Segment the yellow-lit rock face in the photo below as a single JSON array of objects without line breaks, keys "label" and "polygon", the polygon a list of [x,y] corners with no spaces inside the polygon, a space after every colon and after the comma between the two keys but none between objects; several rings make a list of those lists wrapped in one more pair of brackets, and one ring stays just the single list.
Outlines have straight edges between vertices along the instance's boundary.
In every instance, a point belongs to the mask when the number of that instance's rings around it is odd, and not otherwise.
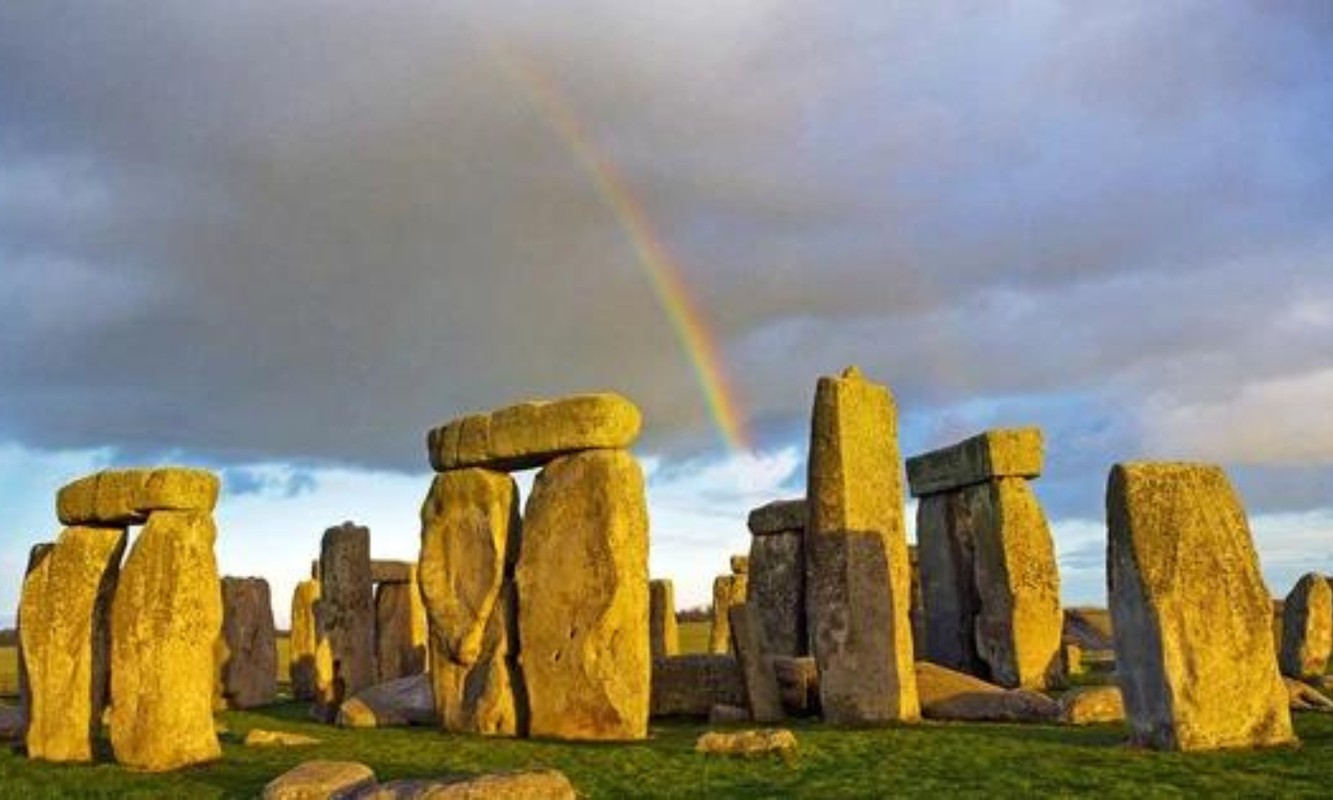
[{"label": "yellow-lit rock face", "polygon": [[1294,741],[1287,699],[1274,655],[1271,600],[1262,579],[1244,510],[1223,471],[1216,466],[1169,463],[1118,464],[1110,473],[1107,494],[1109,591],[1121,688],[1134,742],[1162,749],[1198,750],[1275,745]]},{"label": "yellow-lit rock face", "polygon": [[445,730],[511,736],[519,731],[520,716],[513,694],[514,605],[510,577],[517,554],[520,528],[517,487],[509,475],[479,468],[450,471],[437,476],[422,509],[422,547],[417,573],[430,631],[430,663],[438,715]]},{"label": "yellow-lit rock face", "polygon": [[641,414],[635,405],[620,395],[605,393],[572,396],[550,401],[535,401],[509,407],[489,413],[461,417],[428,433],[428,453],[431,464],[438,471],[476,467],[504,470],[526,469],[540,466],[561,455],[596,448],[626,448],[637,438],[641,425]]},{"label": "yellow-lit rock face", "polygon": [[210,513],[199,511],[159,511],[152,514],[125,562],[112,606],[110,737],[117,761],[130,768],[147,771],[163,771],[217,759],[221,754],[213,724],[214,647],[222,625],[221,589],[213,550],[216,532]]},{"label": "yellow-lit rock face", "polygon": [[1316,573],[1308,573],[1301,578],[1286,598],[1282,615],[1283,628],[1279,660],[1282,673],[1298,679],[1319,678],[1325,674],[1333,645],[1333,593],[1325,577]]},{"label": "yellow-lit rock face", "polygon": [[207,470],[179,467],[104,470],[79,479],[61,488],[56,494],[57,517],[66,525],[89,524],[120,526],[143,523],[149,513],[159,510],[189,510],[210,511],[216,506],[220,485],[216,475]]},{"label": "yellow-lit rock face", "polygon": [[723,654],[731,652],[732,646],[729,617],[729,609],[746,601],[748,586],[748,576],[743,574],[716,576],[713,586],[712,616],[709,639],[709,652]]},{"label": "yellow-lit rock face", "polygon": [[653,659],[676,655],[679,651],[679,638],[674,597],[674,587],[671,580],[650,580],[650,650]]},{"label": "yellow-lit rock face", "polygon": [[894,403],[887,388],[866,380],[853,366],[837,378],[820,378],[814,403],[808,473],[807,606],[815,655],[819,664],[821,700],[826,721],[852,725],[918,720],[920,713],[916,694],[910,614],[910,570],[903,516],[903,494]]},{"label": "yellow-lit rock face", "polygon": [[293,698],[307,700],[315,697],[316,675],[317,633],[314,616],[314,604],[320,597],[320,582],[312,579],[299,582],[293,593],[291,612],[289,673]]},{"label": "yellow-lit rock face", "polygon": [[427,635],[424,612],[415,578],[415,565],[411,571],[412,580],[402,583],[382,583],[377,587],[375,600],[376,620],[375,630],[377,683],[418,674],[424,671],[426,660]]},{"label": "yellow-lit rock face", "polygon": [[651,670],[648,628],[648,523],[643,474],[631,454],[620,450],[597,450],[561,458],[548,464],[536,479],[524,518],[523,546],[517,569],[521,662],[529,698],[532,736],[592,740],[640,740],[647,735]]},{"label": "yellow-lit rock face", "polygon": [[26,744],[30,758],[63,762],[92,760],[91,736],[100,724],[107,693],[108,674],[109,613],[127,537],[124,528],[75,527],[65,528],[51,550],[25,578],[20,605],[22,649],[26,666],[30,707]]}]

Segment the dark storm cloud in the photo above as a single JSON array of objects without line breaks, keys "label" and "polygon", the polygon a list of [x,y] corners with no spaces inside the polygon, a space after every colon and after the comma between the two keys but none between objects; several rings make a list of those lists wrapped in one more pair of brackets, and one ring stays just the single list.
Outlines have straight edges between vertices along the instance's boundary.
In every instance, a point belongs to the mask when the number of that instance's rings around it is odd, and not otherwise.
[{"label": "dark storm cloud", "polygon": [[[1068,506],[1089,509],[1110,459],[1171,451],[1279,465],[1291,456],[1293,433],[1258,451],[1219,423],[1241,413],[1314,420],[1333,337],[1333,154],[1333,54],[1328,4],[1017,5],[701,4],[658,10],[595,2],[562,7],[507,2],[473,14],[434,4],[15,4],[0,10],[0,256],[9,290],[0,297],[0,436],[38,447],[180,448],[219,463],[308,458],[404,469],[422,466],[422,431],[445,416],[530,396],[611,387],[643,405],[654,448],[708,445],[709,421],[689,368],[613,216],[502,62],[517,51],[564,87],[596,142],[617,162],[683,267],[763,442],[800,440],[814,377],[853,361],[893,385],[905,415],[905,449],[931,447],[995,421],[1043,423],[1053,441],[1051,481],[1078,472]],[[1333,440],[1300,455],[1306,465],[1333,460]]]}]

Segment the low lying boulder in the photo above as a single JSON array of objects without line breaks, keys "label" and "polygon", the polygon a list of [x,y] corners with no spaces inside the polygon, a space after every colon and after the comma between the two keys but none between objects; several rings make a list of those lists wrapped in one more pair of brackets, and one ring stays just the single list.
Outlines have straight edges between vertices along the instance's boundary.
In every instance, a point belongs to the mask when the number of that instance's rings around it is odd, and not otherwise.
[{"label": "low lying boulder", "polygon": [[1314,711],[1328,713],[1333,713],[1333,699],[1329,698],[1314,688],[1300,681],[1285,676],[1283,680],[1287,691],[1290,709],[1296,711]]},{"label": "low lying boulder", "polygon": [[687,654],[654,659],[652,664],[650,713],[652,717],[675,716],[707,717],[715,705],[747,706],[747,700],[737,658],[723,654]]},{"label": "low lying boulder", "polygon": [[298,746],[305,746],[318,744],[322,741],[316,738],[294,733],[282,731],[273,731],[255,728],[248,731],[243,741],[245,746],[275,746],[279,747]]},{"label": "low lying boulder", "polygon": [[417,780],[398,780],[387,782],[359,795],[357,800],[575,800],[578,795],[573,785],[563,773],[552,769],[536,769],[490,774],[472,778]]},{"label": "low lying boulder", "polygon": [[1079,725],[1125,721],[1125,712],[1122,694],[1117,686],[1088,686],[1073,689],[1065,693],[1059,700],[1059,720],[1064,724]]},{"label": "low lying boulder", "polygon": [[354,798],[365,790],[374,789],[376,777],[370,767],[358,762],[322,760],[313,760],[301,764],[272,780],[266,785],[262,794],[263,800],[313,800],[317,798]]},{"label": "low lying boulder", "polygon": [[797,741],[793,733],[786,729],[759,729],[735,732],[710,732],[703,734],[696,742],[695,751],[706,754],[750,757],[775,754],[787,759],[793,757],[797,750]]},{"label": "low lying boulder", "polygon": [[954,671],[930,662],[918,661],[915,665],[918,692],[923,717],[930,719],[964,721],[1052,722],[1058,716],[1059,708],[1055,701],[1038,692],[1021,689],[1005,689],[966,674]]},{"label": "low lying boulder", "polygon": [[337,716],[337,724],[342,727],[365,728],[419,725],[428,726],[436,724],[438,720],[429,673],[424,673],[382,683],[369,687],[342,703]]}]

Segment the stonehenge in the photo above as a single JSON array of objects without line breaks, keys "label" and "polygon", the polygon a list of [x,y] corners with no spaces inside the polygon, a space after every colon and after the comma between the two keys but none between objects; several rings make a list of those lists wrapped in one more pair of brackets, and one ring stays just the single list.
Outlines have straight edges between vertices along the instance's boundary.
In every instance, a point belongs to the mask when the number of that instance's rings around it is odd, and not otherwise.
[{"label": "stonehenge", "polygon": [[316,677],[317,714],[327,720],[333,720],[343,700],[354,695],[375,682],[375,665],[373,585],[371,581],[370,536],[368,528],[347,522],[326,530],[321,541],[320,570],[320,595],[314,609],[317,638],[327,639],[330,656],[328,665],[316,660],[317,670],[322,666],[332,671]]},{"label": "stonehenge", "polygon": [[1282,674],[1297,679],[1319,679],[1326,673],[1333,644],[1333,593],[1326,578],[1318,573],[1307,573],[1297,583],[1285,599],[1282,616],[1282,632],[1279,651],[1279,663]]},{"label": "stonehenge", "polygon": [[748,516],[747,525],[752,535],[749,557],[746,600],[753,605],[762,625],[769,655],[798,657],[808,653],[805,600],[805,544],[806,504],[804,499],[773,502],[752,510]]},{"label": "stonehenge", "polygon": [[315,622],[315,605],[320,595],[320,582],[314,578],[298,582],[293,592],[290,615],[289,652],[289,677],[292,696],[298,700],[312,700],[316,697],[319,675],[331,675],[332,670],[329,664],[320,669],[316,665],[320,657],[321,642],[325,661],[329,660],[327,640],[320,638]]},{"label": "stonehenge", "polygon": [[221,582],[223,615],[222,634],[217,648],[220,698],[227,708],[248,709],[273,703],[277,692],[277,641],[268,582],[261,578],[224,577]]},{"label": "stonehenge", "polygon": [[1042,472],[1043,440],[1038,428],[989,430],[962,442],[906,460],[910,492],[919,499],[917,529],[921,600],[924,617],[924,657],[929,661],[1013,688],[1044,688],[1061,680],[1060,638],[1062,621],[1058,571],[1053,543],[1045,516],[1028,483]]},{"label": "stonehenge", "polygon": [[374,598],[375,612],[375,650],[376,684],[426,672],[427,622],[425,608],[421,598],[416,565],[408,562],[372,561],[371,579],[376,585]]},{"label": "stonehenge", "polygon": [[649,584],[650,602],[649,632],[650,638],[650,655],[654,660],[679,654],[679,637],[675,606],[673,583],[669,580],[651,580]]},{"label": "stonehenge", "polygon": [[709,653],[730,653],[732,643],[730,633],[729,609],[744,602],[748,591],[748,574],[734,572],[727,575],[718,576],[714,581],[713,588],[712,616],[709,637]]},{"label": "stonehenge", "polygon": [[1274,654],[1271,599],[1262,578],[1244,510],[1224,471],[1213,465],[1140,462],[1116,464],[1109,473],[1106,497],[1108,535],[1107,576],[1120,686],[1133,743],[1159,749],[1198,750],[1277,745],[1295,741],[1286,693]]}]

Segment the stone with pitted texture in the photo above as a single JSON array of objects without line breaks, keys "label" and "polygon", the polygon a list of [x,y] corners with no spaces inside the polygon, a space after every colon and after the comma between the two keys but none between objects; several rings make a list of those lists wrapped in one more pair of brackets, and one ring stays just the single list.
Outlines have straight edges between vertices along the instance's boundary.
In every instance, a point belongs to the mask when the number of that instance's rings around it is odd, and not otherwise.
[{"label": "stone with pitted texture", "polygon": [[1324,577],[1316,573],[1309,573],[1300,578],[1285,600],[1282,615],[1282,632],[1279,661],[1283,675],[1299,679],[1319,678],[1326,673],[1333,644],[1333,593]]},{"label": "stone with pitted texture", "polygon": [[711,653],[726,653],[731,651],[731,641],[729,617],[729,608],[744,602],[748,591],[748,574],[733,574],[715,577],[713,588],[713,600],[708,649]]},{"label": "stone with pitted texture", "polygon": [[[19,707],[26,730],[26,720],[30,717],[31,703],[31,698],[22,642],[22,602],[20,598],[20,607],[17,611],[15,623],[16,629],[18,673],[17,677],[19,700]],[[53,549],[55,543],[44,542],[33,545],[30,549],[25,572],[25,581],[27,576],[32,574]]]},{"label": "stone with pitted texture", "polygon": [[769,723],[780,721],[785,718],[784,708],[781,694],[771,661],[765,655],[767,650],[762,624],[753,607],[748,602],[730,607],[729,614],[733,643],[746,692],[748,706],[751,716],[756,722]]},{"label": "stone with pitted texture", "polygon": [[653,659],[676,655],[679,651],[679,638],[674,599],[674,588],[671,580],[651,580],[649,585],[650,599],[650,652]]},{"label": "stone with pitted texture", "polygon": [[428,627],[427,618],[416,577],[417,566],[411,564],[406,582],[380,582],[375,589],[375,608],[376,676],[379,683],[424,672],[426,668],[426,653],[428,645]]},{"label": "stone with pitted texture", "polygon": [[905,462],[911,492],[914,497],[922,497],[1004,477],[1036,478],[1041,474],[1044,460],[1043,432],[1036,427],[987,431],[956,444],[910,458]]},{"label": "stone with pitted texture", "polygon": [[714,705],[745,705],[746,697],[739,666],[735,657],[729,655],[696,653],[654,659],[652,666],[651,713],[653,717],[687,716],[707,717]]},{"label": "stone with pitted texture", "polygon": [[430,462],[437,472],[472,467],[480,467],[508,471],[539,467],[560,456],[592,449],[620,449],[629,447],[637,437],[641,426],[641,414],[634,404],[620,395],[605,393],[570,396],[554,400],[528,402],[487,413],[461,417],[429,432],[427,445]]},{"label": "stone with pitted texture", "polygon": [[219,663],[221,696],[229,708],[244,709],[270,704],[275,700],[277,688],[277,642],[268,582],[261,578],[245,578],[227,577],[222,580],[223,621]]},{"label": "stone with pitted texture", "polygon": [[1057,703],[1042,693],[1024,689],[1007,689],[929,662],[919,661],[914,665],[923,716],[931,719],[965,721],[1045,722],[1055,719],[1059,711]]},{"label": "stone with pitted texture", "polygon": [[145,523],[149,513],[159,510],[182,510],[213,511],[218,497],[220,482],[216,475],[208,470],[179,467],[104,470],[74,481],[58,490],[56,500],[57,515],[63,524],[72,525],[88,524],[114,526]]},{"label": "stone with pitted texture", "polygon": [[771,660],[773,671],[778,683],[783,705],[788,713],[798,716],[817,714],[819,710],[819,691],[817,666],[813,657],[805,656],[800,657],[774,656]]},{"label": "stone with pitted texture", "polygon": [[289,678],[293,698],[299,700],[312,700],[316,695],[318,636],[315,622],[314,609],[320,594],[319,580],[312,579],[299,582],[293,592],[290,621],[289,650]]},{"label": "stone with pitted texture", "polygon": [[334,718],[343,700],[375,682],[375,654],[373,588],[370,571],[370,533],[368,528],[347,522],[327,530],[322,537],[320,563],[321,584],[320,597],[315,607],[317,638],[327,640],[333,674],[317,676],[317,704],[320,716],[329,721]]},{"label": "stone with pitted texture", "polygon": [[1224,471],[1212,465],[1169,463],[1118,463],[1110,472],[1106,500],[1109,535],[1107,572],[1119,681],[1134,743],[1161,749],[1198,750],[1276,745],[1295,741],[1286,694],[1274,655],[1271,599],[1263,581],[1244,510]]},{"label": "stone with pitted texture", "polygon": [[371,768],[358,762],[321,760],[311,760],[303,763],[289,770],[268,783],[262,793],[263,800],[319,800],[340,798],[346,800],[358,796],[363,792],[374,790],[376,783],[375,775]]},{"label": "stone with pitted texture", "polygon": [[1113,722],[1122,722],[1126,719],[1122,694],[1117,686],[1085,686],[1069,690],[1059,698],[1059,719],[1063,724],[1082,725]]},{"label": "stone with pitted texture", "polygon": [[763,625],[770,655],[800,656],[807,652],[806,631],[804,529],[751,537],[750,570],[747,576],[747,601],[753,605]]},{"label": "stone with pitted texture", "polygon": [[416,566],[413,562],[405,561],[372,560],[370,567],[371,581],[376,584],[387,583],[407,584],[414,579],[414,573]]},{"label": "stone with pitted texture", "polygon": [[747,525],[753,535],[758,536],[796,531],[803,531],[806,525],[807,507],[805,498],[774,501],[754,509],[748,514]]},{"label": "stone with pitted texture", "polygon": [[418,779],[395,780],[381,784],[374,790],[358,796],[358,800],[576,800],[578,794],[564,773],[551,769],[531,769],[482,775],[468,778]]}]

